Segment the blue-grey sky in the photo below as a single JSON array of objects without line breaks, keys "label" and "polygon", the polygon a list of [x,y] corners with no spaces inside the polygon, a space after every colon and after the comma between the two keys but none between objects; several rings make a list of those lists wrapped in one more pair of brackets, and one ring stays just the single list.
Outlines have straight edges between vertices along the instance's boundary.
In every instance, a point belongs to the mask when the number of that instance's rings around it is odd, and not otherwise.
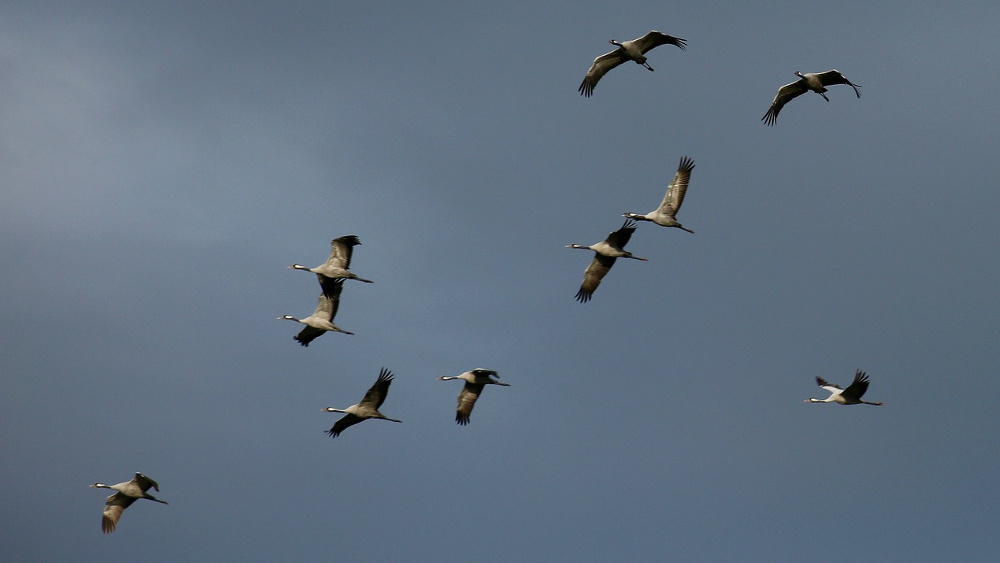
[{"label": "blue-grey sky", "polygon": [[[997,245],[1000,5],[959,2],[758,2],[744,6],[650,2],[14,2],[0,7],[0,317],[1,544],[10,561],[479,561],[993,561],[999,550],[997,373],[1000,366],[1000,255]],[[573,301],[591,254],[563,247],[601,241],[629,211],[647,212],[657,205],[683,154],[696,162],[681,219],[696,235],[641,223],[628,248],[649,262],[619,261],[587,305]],[[358,234],[352,269],[375,284],[346,283],[336,323],[357,335],[326,334],[304,349],[291,339],[301,326],[275,317],[311,314],[319,289],[314,276],[285,267],[324,262],[332,237]],[[648,54],[654,73],[629,63],[606,75],[589,100],[576,91],[593,58],[652,29],[688,39],[688,51],[662,46]],[[323,432],[338,418],[319,409],[357,403],[384,365],[397,375],[382,411],[404,423],[364,422],[332,440]],[[99,531],[105,493],[86,485],[127,480],[137,470],[157,480],[168,506],[139,501],[125,512],[114,535]],[[829,104],[810,92],[786,105],[772,129],[759,121],[779,87],[803,73],[832,68],[862,86],[859,100],[848,86],[831,87]],[[459,383],[434,381],[479,366],[494,369],[512,386],[486,388],[466,428],[453,423]],[[845,385],[859,367],[872,377],[867,397],[883,407],[804,404],[806,397],[824,397],[815,376]]]}]

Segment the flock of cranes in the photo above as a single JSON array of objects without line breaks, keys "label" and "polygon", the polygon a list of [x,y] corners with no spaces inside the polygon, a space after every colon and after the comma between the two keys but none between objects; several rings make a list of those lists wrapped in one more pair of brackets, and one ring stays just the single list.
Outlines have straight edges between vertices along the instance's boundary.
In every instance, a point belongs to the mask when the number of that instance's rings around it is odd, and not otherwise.
[{"label": "flock of cranes", "polygon": [[623,213],[627,220],[619,229],[609,234],[605,240],[589,246],[571,244],[566,247],[594,251],[595,257],[585,271],[583,281],[574,299],[582,303],[588,302],[596,289],[619,257],[644,261],[648,259],[635,256],[624,248],[637,228],[636,221],[648,221],[664,227],[676,227],[693,234],[693,230],[684,227],[675,219],[683,201],[694,165],[694,161],[685,155],[680,161],[677,172],[668,187],[665,196],[658,208],[644,215],[633,213]]},{"label": "flock of cranes", "polygon": [[[581,303],[587,302],[619,257],[643,261],[648,259],[635,256],[624,248],[636,230],[639,220],[695,233],[677,220],[695,163],[684,155],[659,207],[646,214],[624,213],[625,223],[602,241],[588,246],[572,244],[566,247],[593,251],[595,256],[585,271],[583,281],[575,297]],[[297,263],[288,268],[316,273],[321,290],[316,308],[310,316],[301,319],[288,315],[277,317],[306,325],[294,338],[303,348],[328,331],[352,335],[334,323],[345,281],[352,280],[371,284],[372,280],[361,278],[349,270],[354,248],[362,243],[356,235],[345,235],[332,240],[330,253],[326,262],[312,269]],[[627,61],[632,61],[653,72],[644,54],[659,45],[673,45],[685,50],[687,41],[654,30],[639,38],[626,42],[610,41],[617,48],[595,59],[579,87],[579,94],[591,97],[596,85],[606,73]],[[321,411],[343,414],[326,433],[335,438],[348,428],[371,418],[399,423],[403,421],[385,416],[379,410],[385,401],[394,378],[392,371],[383,367],[374,383],[358,403],[342,409],[327,406]],[[142,473],[136,473],[133,479],[113,485],[94,483],[90,487],[113,489],[116,493],[107,497],[102,517],[102,530],[106,534],[114,531],[123,511],[137,500],[142,499],[168,504],[147,493],[150,488],[159,491],[159,484]],[[763,118],[766,125],[773,125],[782,107],[790,100],[808,91],[816,92],[828,101],[826,86],[844,84],[851,86],[860,98],[859,88],[836,69],[820,73],[794,73],[800,79],[781,87]],[[455,420],[461,426],[469,424],[474,405],[487,385],[508,386],[493,369],[476,368],[456,376],[439,376],[438,381],[462,380],[464,385],[458,396]],[[862,399],[869,385],[867,373],[857,369],[853,382],[844,389],[816,376],[817,385],[831,393],[827,399],[808,398],[804,402],[821,403],[883,405]]]},{"label": "flock of cranes", "polygon": [[[378,409],[383,403],[393,380],[393,373],[383,367],[376,381],[358,404],[342,409],[330,407],[322,409],[323,412],[338,412],[346,415],[337,421],[327,433],[332,437],[337,437],[344,429],[368,419],[380,419],[398,423],[403,421],[384,416]],[[456,376],[441,376],[438,381],[465,380],[464,386],[459,394],[455,420],[460,425],[467,425],[470,421],[471,412],[483,388],[490,384],[505,386],[511,385],[497,381],[493,377],[500,378],[496,371],[482,368],[476,368]]]},{"label": "flock of cranes", "polygon": [[309,268],[297,263],[289,266],[290,269],[303,270],[315,273],[322,288],[315,311],[308,317],[301,319],[288,315],[282,315],[279,319],[295,321],[307,325],[293,338],[304,347],[326,332],[338,332],[351,335],[354,333],[339,328],[333,321],[338,309],[344,281],[348,279],[357,280],[366,283],[374,283],[370,280],[361,278],[349,270],[354,247],[362,244],[356,235],[345,235],[331,241],[331,251],[326,262],[314,268]]},{"label": "flock of cranes", "polygon": [[[673,45],[686,50],[686,40],[653,30],[639,38],[622,43],[612,39],[610,43],[617,46],[615,50],[601,55],[594,60],[578,89],[581,95],[591,97],[596,84],[607,72],[628,61],[632,61],[651,71],[655,70],[648,63],[645,54],[652,49],[661,45]],[[837,70],[833,69],[825,72],[801,74],[798,70],[794,73],[800,80],[782,86],[762,119],[768,125],[773,125],[782,107],[790,100],[808,91],[812,91],[819,94],[828,102],[826,86],[841,84],[850,85],[860,99],[859,85],[853,83]]]},{"label": "flock of cranes", "polygon": [[[583,281],[575,297],[581,304],[590,301],[594,292],[619,257],[646,261],[623,249],[636,229],[636,221],[649,221],[661,226],[678,228],[693,234],[693,230],[684,227],[676,218],[684,199],[694,165],[694,161],[685,155],[681,160],[677,171],[659,207],[647,214],[627,213],[623,215],[628,221],[602,241],[589,246],[570,244],[568,248],[593,250],[596,255],[585,271]],[[607,72],[628,61],[632,61],[652,71],[645,54],[652,49],[661,45],[673,45],[686,50],[686,40],[653,30],[641,37],[630,41],[621,42],[609,40],[617,49],[596,57],[578,89],[581,95],[591,97],[598,82]],[[790,100],[808,91],[816,92],[828,102],[826,85],[849,84],[860,99],[859,85],[852,82],[836,69],[820,73],[795,73],[799,80],[782,86],[762,119],[766,125],[773,125],[782,107]]]},{"label": "flock of cranes", "polygon": [[[277,318],[296,321],[308,325],[292,338],[306,347],[313,340],[324,333],[332,331],[348,334],[353,334],[336,326],[333,321],[337,311],[344,281],[351,278],[369,284],[373,281],[359,277],[349,270],[354,247],[362,244],[356,235],[347,235],[331,240],[331,251],[326,262],[314,268],[309,268],[297,263],[288,268],[316,273],[321,289],[316,310],[310,317],[299,319],[286,315]],[[364,420],[373,418],[397,422],[402,421],[386,417],[377,410],[384,401],[393,378],[392,372],[383,367],[378,378],[359,403],[343,409],[331,407],[323,408],[323,412],[336,412],[345,414],[327,433],[332,437],[337,437],[345,429]],[[463,426],[469,423],[472,409],[483,387],[488,384],[510,386],[490,378],[499,376],[496,371],[478,368],[453,376],[443,376],[439,380],[463,379],[466,383],[459,396],[455,422]]]}]

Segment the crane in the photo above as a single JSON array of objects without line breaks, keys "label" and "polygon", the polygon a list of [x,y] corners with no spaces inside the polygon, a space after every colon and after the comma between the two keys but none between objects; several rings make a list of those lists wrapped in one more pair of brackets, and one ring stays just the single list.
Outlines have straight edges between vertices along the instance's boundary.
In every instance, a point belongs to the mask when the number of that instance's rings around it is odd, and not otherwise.
[{"label": "crane", "polygon": [[297,263],[288,267],[292,269],[309,271],[329,279],[352,279],[367,283],[373,283],[372,280],[361,278],[349,271],[353,251],[353,247],[362,244],[356,235],[346,235],[331,240],[331,251],[326,262],[314,268],[309,268]]},{"label": "crane", "polygon": [[807,398],[804,402],[817,403],[838,403],[842,405],[864,404],[881,406],[883,402],[870,402],[860,399],[866,392],[869,385],[869,380],[866,372],[859,369],[856,372],[853,382],[846,389],[842,389],[837,385],[829,383],[820,377],[816,377],[817,384],[822,388],[830,392],[830,396],[826,399]]},{"label": "crane", "polygon": [[645,261],[648,259],[634,256],[623,248],[630,239],[632,234],[636,229],[636,223],[630,219],[625,221],[622,227],[608,235],[604,241],[588,246],[573,244],[567,246],[567,248],[588,249],[595,252],[595,257],[585,271],[583,281],[575,299],[582,303],[588,302],[603,278],[614,264],[617,258],[628,258]]},{"label": "crane", "polygon": [[685,227],[676,220],[676,215],[682,205],[692,171],[695,163],[689,157],[685,156],[680,159],[679,166],[672,181],[669,185],[663,199],[658,208],[644,215],[633,213],[626,213],[622,216],[638,221],[650,221],[658,225],[666,227],[676,227],[693,234],[694,231]]},{"label": "crane", "polygon": [[328,407],[320,410],[324,412],[336,412],[345,414],[327,432],[333,438],[339,436],[342,431],[349,427],[369,419],[380,419],[399,423],[403,421],[384,416],[378,409],[384,401],[394,377],[391,371],[383,367],[376,381],[370,388],[359,403],[343,409]]},{"label": "crane", "polygon": [[473,407],[484,387],[489,384],[505,386],[510,386],[510,384],[497,381],[490,376],[500,378],[496,371],[482,368],[476,368],[456,376],[443,376],[438,378],[439,382],[458,379],[466,381],[458,396],[458,402],[455,421],[460,425],[467,425],[470,421],[470,417]]},{"label": "crane", "polygon": [[861,98],[858,89],[859,85],[853,83],[837,70],[833,69],[825,72],[803,74],[797,70],[794,74],[800,78],[796,81],[782,86],[778,91],[769,109],[761,119],[768,126],[774,125],[777,115],[785,104],[792,99],[808,91],[812,91],[820,95],[829,103],[829,98],[825,95],[827,85],[846,84],[853,88],[858,98]]},{"label": "crane", "polygon": [[338,309],[344,279],[338,279],[326,280],[318,275],[323,289],[319,297],[316,309],[309,317],[299,319],[287,314],[276,318],[280,320],[290,320],[307,325],[293,338],[303,346],[307,346],[316,338],[329,331],[339,332],[350,335],[354,333],[339,328],[333,321]]},{"label": "crane", "polygon": [[147,493],[150,488],[159,491],[158,483],[141,473],[137,472],[134,478],[128,481],[112,485],[108,485],[101,483],[95,483],[89,486],[96,488],[104,488],[111,489],[118,492],[107,497],[102,520],[102,531],[106,534],[112,533],[115,529],[123,511],[138,499],[145,499],[164,504],[169,504]]},{"label": "crane", "polygon": [[686,40],[672,36],[653,30],[639,38],[622,43],[613,39],[608,42],[618,47],[613,51],[603,54],[595,59],[578,89],[581,95],[588,97],[592,96],[594,88],[602,77],[609,71],[627,61],[634,61],[651,71],[655,70],[647,62],[645,53],[658,46],[666,44],[674,45],[683,50],[686,49]]}]

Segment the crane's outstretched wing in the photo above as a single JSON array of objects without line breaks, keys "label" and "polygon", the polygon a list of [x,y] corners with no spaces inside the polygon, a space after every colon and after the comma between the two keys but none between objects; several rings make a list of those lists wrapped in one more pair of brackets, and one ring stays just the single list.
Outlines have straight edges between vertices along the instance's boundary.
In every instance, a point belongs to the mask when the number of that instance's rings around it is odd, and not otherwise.
[{"label": "crane's outstretched wing", "polygon": [[458,397],[458,402],[456,414],[456,422],[460,425],[467,425],[470,421],[470,417],[475,403],[484,386],[484,385],[466,382]]},{"label": "crane's outstretched wing", "polygon": [[595,86],[607,72],[623,63],[625,60],[621,55],[621,51],[617,49],[595,58],[585,77],[578,88],[579,93],[586,97],[591,97]]},{"label": "crane's outstretched wing", "polygon": [[389,387],[393,380],[393,373],[386,368],[382,368],[377,380],[366,393],[360,404],[366,404],[373,405],[376,410],[382,405],[386,397]]},{"label": "crane's outstretched wing", "polygon": [[823,85],[826,86],[841,84],[846,84],[851,86],[854,90],[858,98],[860,98],[860,93],[858,90],[859,85],[855,84],[850,81],[841,73],[836,68],[822,73],[818,73],[817,75]]},{"label": "crane's outstretched wing", "polygon": [[820,377],[816,377],[817,384],[822,388],[826,389],[832,393],[835,392],[839,392],[843,390],[835,384],[830,383]]},{"label": "crane's outstretched wing", "polygon": [[694,165],[693,160],[686,156],[683,156],[680,161],[679,166],[672,181],[669,185],[663,200],[658,209],[659,213],[668,215],[674,217],[679,210],[682,204]]},{"label": "crane's outstretched wing", "polygon": [[595,257],[585,271],[582,283],[575,297],[576,300],[582,303],[588,302],[604,277],[615,263],[616,257],[609,257],[594,253]]},{"label": "crane's outstretched wing", "polygon": [[615,231],[609,234],[605,241],[615,247],[623,249],[630,239],[636,228],[636,222],[630,219],[629,219],[624,222],[622,227]]},{"label": "crane's outstretched wing", "polygon": [[333,266],[338,268],[349,269],[351,259],[354,246],[361,244],[359,238],[355,235],[345,235],[332,240],[331,243],[331,252],[325,265]]},{"label": "crane's outstretched wing", "polygon": [[138,499],[119,492],[107,497],[102,519],[102,529],[103,533],[108,534],[114,531],[123,511]]},{"label": "crane's outstretched wing", "polygon": [[672,36],[653,30],[634,41],[642,52],[644,53],[656,47],[666,44],[675,45],[684,51],[686,48],[686,41],[685,39]]},{"label": "crane's outstretched wing", "polygon": [[775,97],[769,109],[761,119],[767,126],[773,126],[778,114],[784,105],[792,99],[808,91],[805,81],[801,79],[795,82],[787,84],[781,87]]},{"label": "crane's outstretched wing", "polygon": [[363,421],[365,419],[352,414],[347,414],[339,419],[327,433],[329,435],[333,438],[336,438],[343,431],[347,428]]},{"label": "crane's outstretched wing", "polygon": [[845,389],[843,393],[845,396],[852,397],[859,400],[865,393],[869,385],[868,375],[863,371],[857,369],[853,382]]}]

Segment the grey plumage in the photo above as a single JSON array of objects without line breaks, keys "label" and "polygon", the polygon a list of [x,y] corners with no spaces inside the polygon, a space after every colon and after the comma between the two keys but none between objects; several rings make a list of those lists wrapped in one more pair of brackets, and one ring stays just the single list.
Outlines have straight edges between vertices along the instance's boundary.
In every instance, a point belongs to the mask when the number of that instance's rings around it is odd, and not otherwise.
[{"label": "grey plumage", "polygon": [[491,377],[500,378],[496,371],[482,368],[476,368],[456,376],[443,376],[438,378],[439,382],[458,379],[465,381],[463,388],[459,394],[455,420],[460,425],[466,425],[470,422],[471,412],[483,389],[487,385],[511,386],[510,384],[497,381]]},{"label": "grey plumage", "polygon": [[361,244],[359,238],[355,235],[345,235],[332,240],[330,253],[326,262],[314,268],[309,268],[297,263],[288,267],[294,269],[308,271],[315,273],[323,278],[334,279],[352,279],[367,283],[374,283],[370,280],[361,278],[349,270],[354,247]]},{"label": "grey plumage", "polygon": [[150,488],[159,491],[158,483],[141,473],[136,472],[134,479],[113,485],[108,485],[101,483],[95,483],[89,486],[96,488],[106,488],[118,491],[107,497],[102,519],[102,531],[106,534],[112,533],[115,529],[123,511],[138,499],[145,499],[168,505],[167,501],[162,501],[147,493]]},{"label": "grey plumage", "polygon": [[816,377],[817,384],[822,388],[832,393],[828,398],[823,400],[812,398],[805,399],[805,402],[817,403],[829,403],[833,402],[844,405],[865,404],[880,406],[883,402],[870,402],[860,399],[867,391],[869,384],[869,380],[865,371],[857,370],[853,381],[846,389],[842,389],[837,385],[829,383],[820,377]]},{"label": "grey plumage", "polygon": [[578,89],[579,93],[586,97],[592,96],[594,88],[598,82],[607,72],[623,63],[631,60],[643,66],[652,72],[653,68],[648,63],[644,53],[658,46],[666,44],[674,45],[683,50],[686,46],[686,40],[668,35],[654,30],[639,38],[621,43],[613,39],[608,42],[618,47],[612,51],[596,57]]},{"label": "grey plumage", "polygon": [[674,177],[667,189],[664,197],[658,208],[644,215],[633,213],[624,213],[624,217],[639,221],[649,221],[664,227],[676,227],[693,234],[693,230],[687,228],[677,221],[676,215],[679,211],[684,199],[694,165],[694,161],[685,155],[681,159]]},{"label": "grey plumage", "polygon": [[339,307],[340,296],[343,288],[344,279],[329,279],[318,275],[322,289],[315,311],[308,317],[300,319],[287,315],[279,316],[278,320],[289,320],[308,325],[293,338],[303,346],[307,346],[316,338],[327,332],[332,331],[352,335],[353,333],[339,328],[333,321]]},{"label": "grey plumage", "polygon": [[588,302],[604,277],[614,264],[617,258],[629,258],[644,261],[648,259],[634,256],[628,251],[624,250],[624,246],[627,244],[636,228],[636,223],[631,220],[626,220],[621,228],[609,234],[605,240],[589,246],[575,244],[567,245],[567,248],[588,249],[595,252],[595,257],[585,271],[583,281],[575,299],[582,303]]},{"label": "grey plumage", "polygon": [[829,98],[825,95],[827,85],[846,84],[853,88],[858,98],[861,98],[858,89],[859,85],[852,83],[841,73],[835,69],[820,73],[811,73],[803,74],[797,70],[794,74],[800,78],[796,81],[782,86],[776,95],[769,109],[761,119],[768,126],[774,125],[777,115],[785,104],[792,99],[808,91],[812,91],[820,95],[829,103]]},{"label": "grey plumage", "polygon": [[334,412],[345,413],[344,417],[340,418],[327,432],[331,437],[336,437],[347,428],[368,419],[380,419],[399,423],[400,420],[388,418],[377,410],[384,402],[393,379],[393,373],[386,368],[382,368],[376,381],[370,388],[360,402],[345,409],[340,409],[328,407],[321,410],[325,412]]}]

